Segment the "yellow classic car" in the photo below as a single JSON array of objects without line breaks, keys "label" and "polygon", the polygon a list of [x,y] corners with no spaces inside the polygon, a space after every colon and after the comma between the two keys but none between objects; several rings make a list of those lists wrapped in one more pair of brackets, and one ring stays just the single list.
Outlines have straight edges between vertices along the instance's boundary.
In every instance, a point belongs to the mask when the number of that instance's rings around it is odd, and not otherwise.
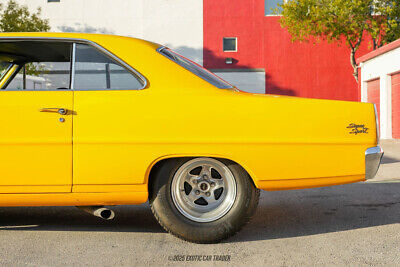
[{"label": "yellow classic car", "polygon": [[258,204],[259,190],[280,190],[318,187],[358,182],[373,178],[379,166],[383,151],[379,146],[374,104],[245,93],[188,59],[161,45],[138,39],[108,35],[61,33],[0,33],[0,171],[0,206],[76,206],[97,216],[107,219],[114,217],[113,211],[103,206],[149,203],[158,222],[169,232],[188,241],[202,243],[217,242],[233,235],[250,219]]}]

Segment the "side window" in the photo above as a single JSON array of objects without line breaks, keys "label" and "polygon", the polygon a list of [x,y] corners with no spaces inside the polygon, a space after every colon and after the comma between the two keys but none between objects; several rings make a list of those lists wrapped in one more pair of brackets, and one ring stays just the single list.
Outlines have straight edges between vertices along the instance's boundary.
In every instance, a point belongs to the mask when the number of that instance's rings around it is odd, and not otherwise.
[{"label": "side window", "polygon": [[4,59],[3,64],[6,63],[14,69],[6,86],[5,90],[64,90],[70,88],[71,51],[72,44],[68,42],[46,41],[39,40],[33,41],[29,40],[23,41],[9,41],[1,42],[0,49],[0,59]]},{"label": "side window", "polygon": [[117,62],[102,53],[90,45],[84,44],[76,44],[75,57],[74,89],[79,90],[123,90],[127,89],[136,90],[143,88],[143,82],[131,72]]},{"label": "side window", "polygon": [[70,77],[70,62],[30,62],[22,66],[20,70],[14,78],[6,88],[8,90],[22,90],[26,89],[31,90],[56,90],[69,89]]}]

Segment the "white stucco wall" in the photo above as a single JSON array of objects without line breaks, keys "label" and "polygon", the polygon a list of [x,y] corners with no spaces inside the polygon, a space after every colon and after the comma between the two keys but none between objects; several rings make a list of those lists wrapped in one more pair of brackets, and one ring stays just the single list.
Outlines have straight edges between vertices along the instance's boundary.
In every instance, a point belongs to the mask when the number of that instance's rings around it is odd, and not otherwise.
[{"label": "white stucco wall", "polygon": [[258,93],[265,94],[265,72],[261,71],[253,72],[244,72],[246,71],[240,72],[219,72],[215,71],[214,73],[238,88],[244,91],[254,93]]},{"label": "white stucco wall", "polygon": [[38,7],[42,7],[42,16],[49,19],[52,31],[103,33],[122,35],[145,39],[151,41],[166,45],[174,49],[185,56],[201,64],[203,57],[203,0],[61,0],[60,2],[48,3],[47,0],[17,0],[18,3],[27,5],[32,10]]},{"label": "white stucco wall", "polygon": [[361,64],[361,101],[366,102],[368,101],[367,92],[367,82],[375,79],[380,78],[380,126],[381,138],[386,139],[392,139],[392,104],[391,79],[391,75],[400,71],[400,47],[362,63]]}]

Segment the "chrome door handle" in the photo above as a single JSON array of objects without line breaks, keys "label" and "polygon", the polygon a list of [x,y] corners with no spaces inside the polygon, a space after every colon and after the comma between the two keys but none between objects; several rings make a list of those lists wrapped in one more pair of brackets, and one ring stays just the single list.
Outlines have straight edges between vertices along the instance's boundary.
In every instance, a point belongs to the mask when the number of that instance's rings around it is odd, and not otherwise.
[{"label": "chrome door handle", "polygon": [[66,115],[68,112],[68,110],[63,108],[44,108],[40,109],[40,112],[50,112],[57,113],[61,115]]}]

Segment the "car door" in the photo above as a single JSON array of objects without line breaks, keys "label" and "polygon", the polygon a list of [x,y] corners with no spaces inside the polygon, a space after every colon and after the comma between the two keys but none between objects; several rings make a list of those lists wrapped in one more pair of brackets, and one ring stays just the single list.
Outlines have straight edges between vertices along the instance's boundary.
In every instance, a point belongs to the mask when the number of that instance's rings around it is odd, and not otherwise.
[{"label": "car door", "polygon": [[[73,84],[74,96],[74,110],[76,114],[74,118],[73,134],[74,138],[73,167],[74,171],[73,192],[99,192],[122,191],[135,191],[132,184],[143,184],[144,175],[138,175],[138,169],[145,165],[138,162],[144,156],[138,152],[139,146],[135,137],[143,125],[138,120],[138,116],[143,118],[144,103],[149,103],[144,99],[149,97],[145,90],[141,90],[144,86],[144,81],[135,71],[108,52],[104,51],[100,47],[89,44],[76,44],[75,49],[76,60],[74,66],[75,71]],[[147,191],[143,186],[142,191]]]},{"label": "car door", "polygon": [[[0,92],[0,193],[48,193],[71,192],[72,182],[72,125],[73,93],[70,89],[70,58],[71,44],[56,42],[33,41],[4,42],[0,41],[0,61],[3,54],[7,54],[7,60],[12,66],[7,73],[3,73],[2,88]],[[18,60],[9,58],[18,53]],[[9,78],[8,82],[3,80]]]}]

